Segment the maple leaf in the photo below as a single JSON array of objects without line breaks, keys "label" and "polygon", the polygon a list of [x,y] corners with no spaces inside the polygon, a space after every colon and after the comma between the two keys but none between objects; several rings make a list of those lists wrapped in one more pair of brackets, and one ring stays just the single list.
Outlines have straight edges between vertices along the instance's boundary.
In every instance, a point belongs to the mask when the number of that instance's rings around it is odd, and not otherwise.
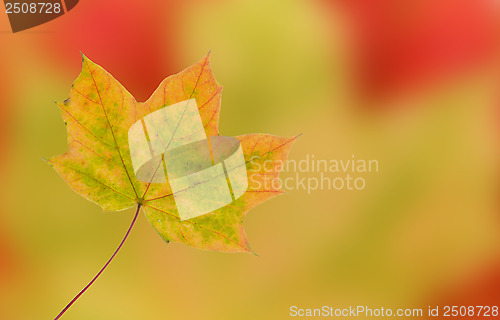
[{"label": "maple leaf", "polygon": [[[46,160],[77,193],[101,206],[104,210],[111,211],[124,210],[135,206],[137,210],[125,236],[111,257],[98,273],[54,319],[59,319],[80,296],[87,290],[106,268],[116,255],[126,240],[142,209],[151,224],[165,241],[177,241],[196,248],[229,252],[253,252],[250,248],[242,225],[243,219],[248,210],[269,199],[284,192],[277,184],[264,182],[277,177],[292,145],[297,137],[287,138],[264,134],[249,134],[236,137],[242,154],[241,166],[245,166],[247,174],[239,177],[248,180],[248,187],[243,190],[231,190],[230,175],[223,163],[218,163],[223,169],[233,201],[210,212],[205,212],[190,219],[181,219],[175,197],[165,171],[162,184],[152,180],[160,168],[160,164],[165,165],[165,148],[151,178],[147,180],[137,178],[129,143],[130,132],[133,124],[144,125],[144,143],[149,146],[153,159],[152,142],[147,135],[145,117],[156,113],[159,109],[173,110],[182,102],[186,102],[183,113],[177,120],[172,140],[191,100],[195,102],[201,128],[205,131],[203,135],[209,146],[214,136],[219,136],[218,125],[222,87],[216,82],[209,64],[209,53],[201,61],[179,73],[166,78],[146,102],[137,102],[125,88],[105,70],[83,55],[82,71],[72,86],[69,99],[58,104],[67,127],[69,151]],[[215,151],[210,148],[213,166]],[[209,180],[196,183],[208,185]],[[197,201],[214,201],[206,198]],[[158,130],[168,130],[162,126]],[[180,162],[181,168],[186,163]],[[191,184],[189,188],[197,187]]]},{"label": "maple leaf", "polygon": [[165,241],[177,241],[196,248],[229,252],[251,252],[242,224],[245,214],[253,207],[283,192],[273,184],[261,183],[263,178],[278,177],[280,168],[279,161],[285,161],[295,138],[286,138],[263,134],[250,134],[237,137],[241,144],[248,175],[248,188],[243,195],[231,203],[212,212],[184,221],[180,219],[172,191],[169,183],[151,183],[139,181],[135,176],[129,148],[128,132],[133,124],[155,111],[186,100],[195,99],[206,136],[219,136],[218,126],[222,87],[216,82],[209,64],[209,53],[201,61],[179,73],[165,79],[146,102],[137,102],[127,90],[103,68],[83,56],[82,70],[72,87],[69,99],[58,104],[67,127],[69,150],[64,154],[46,160],[77,193],[101,206],[104,210],[113,211],[122,210],[137,206],[137,212],[142,208],[148,220]]}]

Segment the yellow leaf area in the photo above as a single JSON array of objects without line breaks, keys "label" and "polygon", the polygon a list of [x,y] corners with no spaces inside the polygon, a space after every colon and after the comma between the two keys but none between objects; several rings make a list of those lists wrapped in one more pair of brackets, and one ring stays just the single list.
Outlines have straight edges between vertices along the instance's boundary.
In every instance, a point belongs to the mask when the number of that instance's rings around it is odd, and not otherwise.
[{"label": "yellow leaf area", "polygon": [[[278,177],[280,168],[279,163],[286,160],[289,151],[296,138],[287,138],[264,134],[251,134],[239,136],[246,163],[248,176],[248,190],[233,202],[210,213],[181,222],[169,183],[145,183],[136,179],[132,165],[128,141],[128,130],[136,122],[152,112],[189,99],[195,98],[207,137],[219,135],[218,126],[222,87],[216,81],[211,70],[208,54],[201,61],[179,73],[165,79],[146,102],[137,102],[125,88],[105,70],[84,56],[81,72],[72,87],[69,99],[58,104],[67,127],[69,151],[46,160],[77,193],[101,206],[105,211],[117,211],[140,205],[148,220],[166,242],[175,241],[197,248],[228,252],[251,252],[242,223],[245,215],[250,209],[263,202],[285,191],[259,182],[264,175]],[[269,171],[269,167],[274,167],[275,171]],[[263,169],[265,160],[267,172]]]}]

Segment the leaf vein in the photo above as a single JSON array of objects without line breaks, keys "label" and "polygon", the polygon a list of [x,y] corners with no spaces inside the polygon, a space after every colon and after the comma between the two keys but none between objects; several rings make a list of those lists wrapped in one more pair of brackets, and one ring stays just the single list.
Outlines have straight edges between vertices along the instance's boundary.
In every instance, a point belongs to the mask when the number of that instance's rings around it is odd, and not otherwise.
[{"label": "leaf vein", "polygon": [[126,195],[127,194],[122,193],[115,189],[109,186],[103,182],[91,176],[80,170],[64,164],[51,160],[48,161],[48,162],[57,164],[58,165],[72,170],[86,177],[95,181],[100,184],[116,193],[129,199],[133,200],[135,199],[131,197]]},{"label": "leaf vein", "polygon": [[88,68],[94,84],[97,93],[100,101],[100,104],[103,110],[103,112],[106,118],[108,126],[111,132],[115,145],[116,149],[118,153],[124,170],[129,180],[131,186],[137,198],[138,196],[137,192],[134,185],[132,181],[129,173],[126,167],[122,156],[112,127],[109,120],[106,110],[103,103],[99,88],[98,89],[97,83],[94,76],[92,71],[87,61],[88,60],[85,60],[87,68]]}]

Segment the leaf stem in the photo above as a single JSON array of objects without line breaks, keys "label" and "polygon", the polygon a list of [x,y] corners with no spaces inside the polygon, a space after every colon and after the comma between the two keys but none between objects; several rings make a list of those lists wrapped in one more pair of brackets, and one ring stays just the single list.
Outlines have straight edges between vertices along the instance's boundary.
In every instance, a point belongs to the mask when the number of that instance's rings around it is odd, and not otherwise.
[{"label": "leaf stem", "polygon": [[78,293],[54,319],[55,320],[60,319],[65,312],[74,304],[77,300],[95,281],[107,267],[116,255],[123,245],[130,233],[132,228],[134,225],[137,219],[141,206],[141,204],[138,204],[137,209],[131,224],[128,230],[120,244],[111,257],[107,262],[92,280]]}]

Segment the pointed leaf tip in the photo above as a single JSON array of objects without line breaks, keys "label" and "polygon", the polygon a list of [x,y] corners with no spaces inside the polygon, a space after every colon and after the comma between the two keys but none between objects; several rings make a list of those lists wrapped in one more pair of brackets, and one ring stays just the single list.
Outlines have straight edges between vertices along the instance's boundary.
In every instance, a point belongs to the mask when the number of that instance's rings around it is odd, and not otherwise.
[{"label": "pointed leaf tip", "polygon": [[82,60],[82,64],[86,62],[94,63],[93,62],[90,58],[89,58],[82,52],[80,52],[81,54]]},{"label": "pointed leaf tip", "polygon": [[207,64],[210,65],[210,62],[211,48],[206,55],[200,60],[203,61],[207,61]]}]

